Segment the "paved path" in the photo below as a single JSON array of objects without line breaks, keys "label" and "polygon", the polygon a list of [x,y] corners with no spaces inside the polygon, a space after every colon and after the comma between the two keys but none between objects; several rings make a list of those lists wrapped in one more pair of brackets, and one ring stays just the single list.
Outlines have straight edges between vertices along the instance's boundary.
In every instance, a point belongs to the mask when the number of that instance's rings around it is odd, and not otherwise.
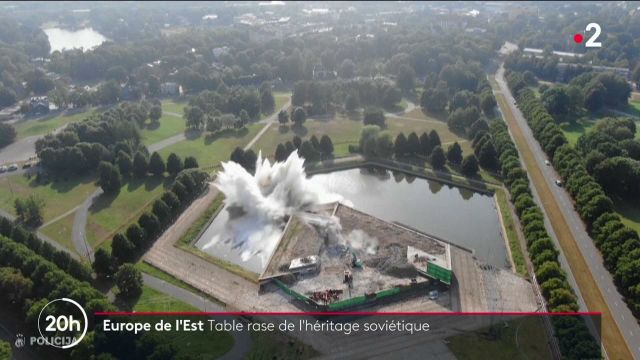
[{"label": "paved path", "polygon": [[[531,130],[519,109],[515,105],[515,100],[512,96],[504,78],[504,69],[502,65],[495,77],[502,93],[506,97],[509,107],[526,138],[527,144],[535,158],[536,165],[544,175],[546,186],[550,190],[562,213],[562,217],[568,226],[582,256],[588,264],[593,278],[609,309],[589,309],[593,311],[607,311],[611,314],[629,349],[633,354],[634,358],[640,359],[640,327],[623,300],[622,296],[618,292],[611,275],[605,267],[600,253],[586,231],[584,224],[574,208],[572,199],[564,189],[555,185],[554,180],[560,178],[553,168],[545,165],[546,155],[535,139]],[[606,314],[603,314],[603,321],[606,321]],[[603,333],[605,337],[612,334]],[[545,208],[549,204],[543,204]],[[541,185],[536,183],[536,187]]]},{"label": "paved path", "polygon": [[291,105],[291,97],[279,110],[278,110],[265,119],[261,120],[260,123],[264,123],[266,124],[256,135],[244,148],[245,151],[249,149],[265,134],[268,129],[273,123],[277,121],[278,114],[280,111],[288,109]]},{"label": "paved path", "polygon": [[179,142],[187,139],[187,137],[185,133],[181,133],[168,138],[167,138],[155,143],[148,146],[147,147],[148,151],[151,153],[158,151],[159,151],[164,148],[170,146]]},{"label": "paved path", "polygon": [[36,156],[35,149],[35,142],[39,139],[43,137],[42,135],[38,135],[34,136],[31,136],[20,139],[9,145],[1,149],[0,150],[0,164],[8,164],[20,162],[28,160]]},{"label": "paved path", "polygon": [[96,198],[103,194],[102,189],[98,189],[93,193],[83,202],[75,213],[72,231],[72,240],[77,253],[81,255],[92,263],[94,258],[94,251],[86,239],[86,227],[89,209]]}]

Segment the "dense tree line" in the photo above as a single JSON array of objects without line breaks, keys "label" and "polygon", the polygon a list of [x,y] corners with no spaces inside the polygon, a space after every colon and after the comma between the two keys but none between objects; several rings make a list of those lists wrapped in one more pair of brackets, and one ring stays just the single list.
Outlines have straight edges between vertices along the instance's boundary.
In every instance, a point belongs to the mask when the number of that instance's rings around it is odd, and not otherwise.
[{"label": "dense tree line", "polygon": [[[573,312],[579,309],[574,291],[568,283],[565,274],[558,261],[558,252],[544,225],[544,215],[533,199],[527,174],[520,164],[517,150],[504,123],[495,121],[491,124],[489,132],[494,142],[498,152],[502,178],[509,191],[524,233],[529,256],[534,268],[537,281],[547,302],[548,308],[551,312]],[[573,317],[562,317],[553,317],[552,320],[563,357],[570,359],[600,358],[600,347],[589,332],[583,320]]]},{"label": "dense tree line", "polygon": [[226,88],[215,92],[211,91],[205,91],[191,98],[188,105],[184,110],[184,117],[186,122],[187,128],[196,129],[206,129],[207,131],[214,132],[225,129],[237,128],[241,128],[253,120],[258,120],[260,113],[268,113],[272,112],[275,105],[275,101],[271,92],[271,87],[267,84],[263,85],[258,93],[255,88],[241,87]]},{"label": "dense tree line", "polygon": [[37,254],[47,260],[52,262],[58,267],[77,279],[81,281],[91,281],[91,272],[89,268],[79,261],[73,258],[65,251],[58,250],[50,244],[39,239],[35,233],[28,231],[21,226],[4,217],[0,217],[0,234],[16,242],[24,245]]},{"label": "dense tree line", "polygon": [[[552,160],[554,166],[564,180],[567,190],[574,200],[574,206],[585,223],[592,238],[602,254],[605,265],[612,274],[622,294],[626,297],[629,308],[636,316],[640,316],[640,253],[640,241],[638,233],[623,224],[613,208],[613,203],[600,184],[589,172],[585,164],[594,164],[591,157],[585,161],[584,156],[570,146],[565,136],[541,103],[529,89],[519,91],[517,98],[519,106],[533,131],[534,135],[544,150]],[[602,184],[610,188],[619,180],[609,180],[622,173],[624,179],[635,179],[626,174],[620,158],[612,157],[597,164],[592,171],[602,177]],[[592,135],[582,138],[579,149],[591,148],[590,143],[596,143],[593,137],[610,136],[602,132]],[[612,171],[605,176],[599,171]],[[629,191],[628,186],[619,191]],[[610,124],[600,126],[607,129]],[[512,82],[508,77],[510,87]],[[606,146],[599,148],[605,150]]]},{"label": "dense tree line", "polygon": [[208,184],[209,177],[207,173],[196,169],[187,169],[178,174],[169,190],[165,191],[161,197],[153,202],[151,210],[144,213],[139,217],[137,222],[130,225],[125,232],[114,235],[111,245],[111,253],[99,248],[95,254],[94,270],[100,276],[110,276],[115,272],[117,265],[135,261],[137,257],[153,244],[166,228],[170,226],[179,216],[184,209],[188,207],[195,198],[201,194]]},{"label": "dense tree line", "polygon": [[124,104],[118,107],[110,109],[99,115],[91,116],[83,121],[70,124],[62,131],[55,134],[49,134],[35,143],[36,152],[41,161],[41,165],[46,169],[56,173],[64,172],[85,173],[95,170],[102,161],[111,162],[121,150],[131,156],[138,150],[146,152],[145,148],[140,145],[140,137],[137,124],[143,123],[148,117],[148,113],[144,110],[143,105]]},{"label": "dense tree line", "polygon": [[317,161],[323,159],[329,159],[333,157],[334,147],[331,138],[327,135],[322,135],[319,141],[315,134],[308,139],[303,141],[300,137],[296,136],[290,141],[278,144],[274,156],[275,160],[282,162],[286,160],[293,151],[298,151],[299,155],[310,162]]}]

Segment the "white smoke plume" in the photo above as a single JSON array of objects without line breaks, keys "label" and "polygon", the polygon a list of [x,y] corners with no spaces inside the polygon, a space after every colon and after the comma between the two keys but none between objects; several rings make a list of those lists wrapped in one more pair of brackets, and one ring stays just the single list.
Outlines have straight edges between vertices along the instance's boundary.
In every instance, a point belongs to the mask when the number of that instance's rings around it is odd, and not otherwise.
[{"label": "white smoke plume", "polygon": [[[285,218],[295,213],[301,212],[318,205],[343,200],[340,195],[328,192],[325,188],[307,178],[304,168],[304,160],[298,156],[297,152],[293,152],[284,162],[276,162],[271,164],[268,159],[263,159],[260,152],[256,165],[255,175],[250,174],[240,165],[234,162],[222,162],[223,170],[219,173],[214,184],[226,196],[225,203],[229,209],[240,209],[242,215],[231,219],[227,226],[231,231],[234,243],[234,247],[240,250],[244,261],[260,253],[264,256],[265,263],[280,237]],[[220,236],[216,236],[205,248],[220,240]]]}]

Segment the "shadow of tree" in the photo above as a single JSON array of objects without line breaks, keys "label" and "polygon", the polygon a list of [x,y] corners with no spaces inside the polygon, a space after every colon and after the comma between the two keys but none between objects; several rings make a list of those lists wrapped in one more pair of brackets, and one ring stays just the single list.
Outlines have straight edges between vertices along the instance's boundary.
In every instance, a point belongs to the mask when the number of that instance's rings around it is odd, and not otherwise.
[{"label": "shadow of tree", "polygon": [[308,130],[304,125],[300,125],[294,124],[295,125],[291,126],[291,130],[297,135],[301,137],[307,136]]},{"label": "shadow of tree", "polygon": [[203,131],[198,129],[187,129],[189,130],[185,130],[184,134],[186,139],[191,140],[193,140],[199,138],[203,133]]},{"label": "shadow of tree", "polygon": [[209,145],[214,141],[218,139],[231,138],[241,138],[245,136],[249,133],[249,129],[246,127],[239,129],[227,129],[223,130],[213,133],[207,134],[205,137],[205,145]]},{"label": "shadow of tree", "polygon": [[290,130],[290,126],[288,125],[280,125],[278,128],[280,134],[285,134],[289,132]]}]

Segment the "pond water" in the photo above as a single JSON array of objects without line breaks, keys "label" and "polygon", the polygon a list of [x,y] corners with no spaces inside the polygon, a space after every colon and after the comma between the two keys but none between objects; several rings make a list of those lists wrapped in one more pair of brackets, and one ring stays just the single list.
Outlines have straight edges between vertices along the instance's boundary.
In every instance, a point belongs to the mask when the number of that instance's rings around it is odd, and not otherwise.
[{"label": "pond water", "polygon": [[101,34],[90,27],[88,28],[84,28],[76,31],[72,31],[60,28],[51,28],[43,29],[48,38],[52,52],[74,49],[90,50],[98,46],[108,39]]},{"label": "pond water", "polygon": [[[494,198],[462,188],[450,186],[434,181],[408,176],[404,174],[377,169],[373,171],[362,168],[314,175],[311,180],[344,197],[345,203],[379,218],[404,224],[458,245],[474,250],[477,258],[498,267],[508,267],[509,263]],[[265,266],[274,246],[267,247],[254,256],[248,258],[242,254],[242,244],[235,244],[228,233],[229,212],[223,209],[195,245],[209,254],[242,266],[250,270],[260,273]],[[270,236],[278,236],[278,229],[274,229]]]}]

